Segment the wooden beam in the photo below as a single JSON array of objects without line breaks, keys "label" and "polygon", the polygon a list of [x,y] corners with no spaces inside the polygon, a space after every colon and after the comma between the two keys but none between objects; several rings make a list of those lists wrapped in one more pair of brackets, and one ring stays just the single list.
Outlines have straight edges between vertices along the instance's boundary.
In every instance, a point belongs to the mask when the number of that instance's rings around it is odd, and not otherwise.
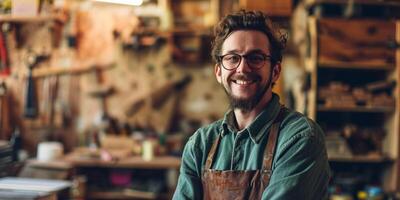
[{"label": "wooden beam", "polygon": [[101,65],[82,66],[76,65],[78,66],[66,67],[49,67],[37,68],[33,70],[33,77],[37,78],[41,78],[50,76],[71,75],[78,75],[84,73],[100,70],[106,70],[115,67],[115,64],[108,64],[110,65],[105,65],[99,66]]}]

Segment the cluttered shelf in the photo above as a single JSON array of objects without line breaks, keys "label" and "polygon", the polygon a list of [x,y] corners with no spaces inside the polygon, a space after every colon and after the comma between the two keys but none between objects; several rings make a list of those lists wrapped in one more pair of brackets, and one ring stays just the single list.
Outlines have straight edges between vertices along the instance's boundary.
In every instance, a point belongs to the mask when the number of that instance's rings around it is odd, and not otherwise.
[{"label": "cluttered shelf", "polygon": [[28,159],[26,162],[26,164],[28,164],[33,167],[46,168],[56,169],[63,170],[68,170],[72,168],[73,166],[69,163],[62,160],[46,161],[42,161],[35,159]]},{"label": "cluttered shelf", "polygon": [[29,16],[16,16],[9,14],[3,14],[1,15],[0,16],[0,22],[11,22],[16,23],[35,22],[42,22],[54,20],[58,19],[58,16],[56,15],[47,15]]},{"label": "cluttered shelf", "polygon": [[130,168],[139,168],[158,169],[173,168],[177,169],[180,165],[180,158],[171,156],[158,156],[151,160],[147,161],[143,160],[143,158],[139,156],[128,157],[124,159],[115,161],[103,161],[99,159],[81,158],[72,156],[66,159],[71,162],[73,166],[80,167],[107,167]]},{"label": "cluttered shelf", "polygon": [[394,159],[390,158],[390,157],[378,155],[374,156],[366,155],[361,155],[345,157],[331,156],[328,155],[328,158],[330,162],[345,163],[389,163],[394,161]]},{"label": "cluttered shelf", "polygon": [[[127,168],[150,169],[178,169],[180,166],[180,157],[164,155],[162,156],[156,156],[150,160],[144,160],[141,156],[137,155],[131,156],[125,153],[122,153],[127,156],[115,156],[113,160],[104,160],[100,158],[99,150],[93,151],[86,148],[77,148],[77,149],[61,158],[53,161],[41,161],[33,159],[27,161],[31,166],[40,167],[50,168],[55,169],[69,169],[77,167],[93,167],[116,168]],[[111,153],[114,155],[118,154],[123,155],[118,153]]]},{"label": "cluttered shelf", "polygon": [[365,62],[360,61],[358,62],[348,62],[332,61],[328,61],[320,60],[318,63],[318,67],[321,68],[341,69],[350,69],[369,70],[394,70],[396,65],[392,64],[384,64],[381,62],[375,62],[371,61]]},{"label": "cluttered shelf", "polygon": [[153,169],[178,169],[180,166],[180,158],[172,156],[156,156],[150,160],[145,160],[140,156],[124,156],[117,159],[112,160],[108,161],[100,159],[98,153],[90,153],[90,150],[85,148],[78,148],[78,149],[64,157],[64,161],[69,163],[75,167],[94,167],[117,168],[130,168]]},{"label": "cluttered shelf", "polygon": [[124,191],[99,191],[93,190],[95,191],[90,191],[87,195],[89,199],[110,199],[114,200],[121,199],[127,200],[125,199],[139,199],[137,198],[144,199],[170,199],[172,195],[173,194],[168,193],[156,194],[149,192],[138,191],[127,189],[122,190]]},{"label": "cluttered shelf", "polygon": [[394,107],[385,106],[379,107],[370,107],[362,106],[348,107],[344,107],[334,106],[330,107],[322,105],[318,105],[317,110],[317,111],[322,112],[353,112],[372,113],[393,113],[395,109]]},{"label": "cluttered shelf", "polygon": [[[353,0],[355,1],[351,1],[355,4],[375,5],[383,5],[381,4],[390,5],[395,5],[393,6],[399,5],[399,2],[396,0],[387,0],[383,1],[369,0]],[[347,0],[307,0],[305,1],[307,6],[312,6],[320,4],[347,4],[350,2]]]}]

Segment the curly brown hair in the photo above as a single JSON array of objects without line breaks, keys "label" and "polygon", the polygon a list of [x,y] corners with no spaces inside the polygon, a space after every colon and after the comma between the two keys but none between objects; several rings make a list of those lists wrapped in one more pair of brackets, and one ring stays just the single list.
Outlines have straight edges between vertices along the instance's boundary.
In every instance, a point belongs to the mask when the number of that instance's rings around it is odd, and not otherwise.
[{"label": "curly brown hair", "polygon": [[270,44],[269,48],[271,52],[271,63],[273,67],[277,63],[282,61],[282,52],[285,47],[287,39],[287,35],[280,33],[279,29],[276,29],[267,15],[259,11],[250,11],[240,10],[242,11],[225,16],[214,28],[214,39],[212,43],[212,57],[215,62],[219,63],[219,58],[221,55],[221,51],[222,45],[226,38],[233,32],[239,30],[254,30],[259,31],[265,34],[269,40]]}]

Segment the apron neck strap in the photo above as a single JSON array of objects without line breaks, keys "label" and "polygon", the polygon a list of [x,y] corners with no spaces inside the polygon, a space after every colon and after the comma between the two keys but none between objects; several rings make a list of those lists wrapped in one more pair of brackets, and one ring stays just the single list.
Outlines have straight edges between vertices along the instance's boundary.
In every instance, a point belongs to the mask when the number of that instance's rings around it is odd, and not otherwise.
[{"label": "apron neck strap", "polygon": [[215,153],[219,145],[221,137],[221,134],[218,134],[218,136],[216,140],[215,140],[207,157],[205,168],[206,169],[211,169],[211,167]]},{"label": "apron neck strap", "polygon": [[[274,123],[273,123],[268,136],[267,146],[264,152],[263,167],[264,172],[271,172],[272,166],[273,156],[274,154],[278,136],[280,124],[283,119],[284,115],[284,111],[285,109],[283,105],[282,106],[281,104],[279,113],[275,119],[274,118]],[[219,145],[221,137],[221,134],[218,134],[218,136],[214,142],[208,154],[205,166],[205,169],[211,169],[211,165],[212,165],[215,153]]]},{"label": "apron neck strap", "polygon": [[272,173],[272,165],[275,152],[278,138],[280,125],[285,115],[286,108],[282,105],[280,109],[279,113],[275,119],[273,124],[272,125],[269,133],[266,147],[264,152],[263,167],[263,173],[268,176],[268,180]]}]

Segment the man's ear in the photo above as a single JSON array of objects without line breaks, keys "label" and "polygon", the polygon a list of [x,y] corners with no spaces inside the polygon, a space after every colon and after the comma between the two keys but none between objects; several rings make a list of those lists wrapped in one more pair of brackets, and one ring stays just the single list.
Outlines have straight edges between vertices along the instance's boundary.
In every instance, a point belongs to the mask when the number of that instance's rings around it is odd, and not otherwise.
[{"label": "man's ear", "polygon": [[277,63],[276,63],[272,70],[272,82],[275,83],[278,79],[280,75],[281,71],[281,63],[279,62]]},{"label": "man's ear", "polygon": [[215,74],[216,78],[219,83],[222,83],[221,72],[221,68],[219,64],[215,64],[214,69]]}]

